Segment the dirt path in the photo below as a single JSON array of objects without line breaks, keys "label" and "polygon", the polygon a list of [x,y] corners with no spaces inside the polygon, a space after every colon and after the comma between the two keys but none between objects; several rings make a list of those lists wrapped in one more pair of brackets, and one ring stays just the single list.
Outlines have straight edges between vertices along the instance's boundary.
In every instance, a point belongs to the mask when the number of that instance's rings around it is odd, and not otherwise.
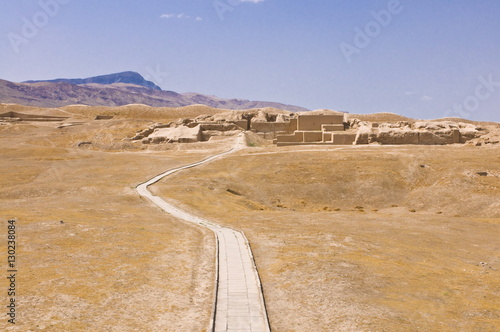
[{"label": "dirt path", "polygon": [[166,202],[158,196],[154,196],[148,189],[149,186],[178,171],[198,166],[242,149],[245,145],[244,135],[240,135],[237,140],[235,146],[229,151],[215,155],[202,161],[170,170],[155,177],[148,181],[137,186],[136,190],[142,196],[147,198],[168,213],[179,219],[206,227],[214,232],[217,242],[217,265],[216,298],[214,305],[210,331],[270,331],[264,299],[259,277],[248,241],[242,232],[221,226],[193,215]]}]

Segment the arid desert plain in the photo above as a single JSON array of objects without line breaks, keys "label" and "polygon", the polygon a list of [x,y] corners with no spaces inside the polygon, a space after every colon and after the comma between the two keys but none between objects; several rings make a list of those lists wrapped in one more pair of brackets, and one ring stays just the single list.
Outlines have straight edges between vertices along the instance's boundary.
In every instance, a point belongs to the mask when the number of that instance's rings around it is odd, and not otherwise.
[{"label": "arid desert plain", "polygon": [[[462,144],[438,145],[273,145],[272,138],[246,130],[246,147],[222,158],[192,169],[183,170],[149,187],[154,194],[192,214],[246,233],[262,283],[270,326],[273,331],[500,331],[500,148],[500,123],[475,123],[487,129],[489,138]],[[208,331],[214,298],[215,248],[214,235],[210,230],[175,219],[136,193],[135,186],[167,170],[204,159],[232,148],[236,136],[226,133],[201,142],[147,144],[129,139],[150,126],[217,114],[224,110],[195,106],[168,109],[142,106],[106,107],[70,106],[52,109],[1,104],[0,113],[11,112],[41,116],[61,117],[61,121],[5,121],[0,124],[0,215],[3,221],[17,220],[17,325],[0,320],[0,331]],[[398,122],[401,118],[387,114],[364,116],[375,122]],[[0,291],[8,289],[8,279],[0,278]],[[1,231],[3,253],[8,232]]]}]

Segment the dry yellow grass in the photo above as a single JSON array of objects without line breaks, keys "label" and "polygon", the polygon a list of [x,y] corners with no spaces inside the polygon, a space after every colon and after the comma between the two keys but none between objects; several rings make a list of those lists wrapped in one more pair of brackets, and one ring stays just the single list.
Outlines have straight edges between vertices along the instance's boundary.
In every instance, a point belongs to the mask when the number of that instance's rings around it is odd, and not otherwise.
[{"label": "dry yellow grass", "polygon": [[356,118],[362,121],[379,122],[390,122],[407,121],[411,122],[415,121],[414,119],[402,116],[397,114],[385,112],[381,113],[365,114],[346,114],[346,119],[352,119]]},{"label": "dry yellow grass", "polygon": [[[499,147],[442,146],[298,147],[276,148],[254,136],[250,141],[254,146],[228,158],[181,172],[151,190],[198,214],[244,231],[250,241],[262,279],[272,327],[277,331],[458,331],[495,331],[500,329],[499,237],[500,217]],[[80,125],[58,129],[52,123],[23,123],[0,126],[0,218],[17,218],[19,229],[18,327],[10,330],[30,331],[200,331],[207,327],[213,298],[213,234],[174,220],[135,194],[134,186],[171,167],[195,161],[227,148],[227,143],[170,144],[146,147],[123,140],[151,124],[220,111],[198,106],[184,109],[156,109],[140,106],[116,108],[68,107],[52,110],[0,105],[0,109],[36,114],[67,115]],[[97,115],[115,115],[112,121],[91,121]],[[0,320],[0,331],[7,328],[6,320]],[[6,289],[6,279],[1,280],[0,289]],[[488,171],[490,175],[482,177],[476,173]],[[7,232],[0,232],[3,243]],[[78,147],[81,142],[92,143]]]},{"label": "dry yellow grass", "polygon": [[172,121],[181,118],[195,117],[202,114],[210,115],[222,112],[228,110],[218,109],[203,105],[194,105],[182,107],[152,107],[145,105],[128,105],[116,107],[93,106],[75,105],[66,106],[58,108],[44,108],[27,106],[12,104],[0,104],[0,113],[11,111],[38,115],[59,116],[63,116],[78,119],[93,119],[98,115],[102,115],[113,116],[120,119],[134,119],[138,120],[143,119]]},{"label": "dry yellow grass", "polygon": [[500,329],[500,256],[500,205],[500,178],[496,176],[480,177],[475,172],[485,170],[500,176],[498,148],[476,148],[461,146],[433,147],[404,146],[400,147],[282,148],[269,147],[249,149],[239,155],[179,174],[156,187],[157,192],[197,213],[244,231],[251,242],[262,279],[272,327],[279,331],[350,331],[354,330],[389,331],[423,330],[428,331],[494,331]]},{"label": "dry yellow grass", "polygon": [[[0,215],[4,226],[0,236],[6,244],[6,219],[16,218],[18,227],[18,262],[17,324],[14,328],[4,319],[0,320],[0,330],[27,331],[169,331],[192,330],[201,331],[208,327],[213,298],[214,242],[211,232],[176,221],[137,195],[134,186],[169,168],[204,158],[214,151],[208,150],[171,151],[167,154],[153,151],[129,152],[117,149],[79,148],[75,145],[80,141],[93,141],[110,147],[121,142],[141,121],[126,124],[121,120],[57,129],[54,125],[42,123],[25,123],[0,126],[0,184]],[[1,278],[0,289],[7,290],[7,279]],[[2,245],[2,251],[6,256],[6,246]],[[2,295],[4,305],[7,297]],[[212,145],[216,149],[224,148]]]},{"label": "dry yellow grass", "polygon": [[60,108],[77,116],[82,116],[93,118],[98,115],[105,115],[114,116],[118,118],[135,119],[149,119],[167,122],[169,121],[173,121],[179,118],[193,118],[199,115],[204,114],[211,115],[225,111],[222,109],[217,109],[203,105],[194,105],[174,108],[168,107],[157,108],[144,105],[125,105],[127,106],[113,107],[83,106],[69,106]]}]

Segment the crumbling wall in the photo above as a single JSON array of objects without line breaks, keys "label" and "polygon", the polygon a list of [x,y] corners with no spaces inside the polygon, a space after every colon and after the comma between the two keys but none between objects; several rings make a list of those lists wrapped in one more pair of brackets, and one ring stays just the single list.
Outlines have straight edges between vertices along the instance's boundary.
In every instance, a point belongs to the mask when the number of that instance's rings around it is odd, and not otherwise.
[{"label": "crumbling wall", "polygon": [[333,115],[298,115],[298,123],[297,130],[304,131],[312,131],[316,130],[320,131],[322,130],[321,126],[325,124],[336,125],[343,125],[344,119],[344,114],[335,114]]},{"label": "crumbling wall", "polygon": [[405,122],[400,122],[396,124],[389,124],[385,123],[374,127],[369,123],[365,122],[358,125],[355,144],[369,144],[374,143],[395,145],[408,144],[431,145],[445,145],[450,144],[465,143],[482,135],[481,129],[472,124],[445,122],[417,122],[413,125]]},{"label": "crumbling wall", "polygon": [[303,134],[303,140],[301,140],[305,143],[322,142],[323,138],[323,133],[319,131],[297,131],[298,133],[302,132]]},{"label": "crumbling wall", "polygon": [[332,133],[332,137],[333,139],[332,141],[333,145],[351,145],[355,142],[356,134],[354,133]]},{"label": "crumbling wall", "polygon": [[336,131],[344,131],[345,129],[344,124],[322,124],[321,127],[322,130],[325,131],[329,132]]},{"label": "crumbling wall", "polygon": [[272,132],[286,132],[287,130],[287,123],[277,122],[252,122],[250,128],[252,131],[259,132],[267,133]]},{"label": "crumbling wall", "polygon": [[38,115],[28,114],[16,112],[10,111],[12,112],[8,112],[0,114],[0,119],[6,121],[25,121],[44,122],[48,122],[55,121],[53,122],[63,121],[69,118],[67,117],[58,117],[54,116]]},{"label": "crumbling wall", "polygon": [[278,143],[295,143],[302,142],[303,140],[303,133],[301,132],[297,132],[297,130],[294,134],[288,135],[281,135],[277,136],[276,141]]},{"label": "crumbling wall", "polygon": [[142,143],[147,144],[159,144],[165,142],[172,143],[176,142],[181,143],[191,143],[201,141],[202,137],[201,126],[196,126],[192,128],[183,125],[183,126],[164,128],[156,128],[149,136],[142,139]]}]

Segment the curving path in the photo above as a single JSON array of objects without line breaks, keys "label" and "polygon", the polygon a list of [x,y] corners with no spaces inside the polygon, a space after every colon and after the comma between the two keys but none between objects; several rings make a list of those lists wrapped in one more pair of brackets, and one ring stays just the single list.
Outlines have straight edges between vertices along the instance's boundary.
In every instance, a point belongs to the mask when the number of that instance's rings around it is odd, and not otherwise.
[{"label": "curving path", "polygon": [[234,148],[226,152],[215,155],[202,161],[167,171],[138,186],[136,190],[142,196],[147,198],[168,213],[179,219],[206,227],[214,232],[217,240],[217,266],[216,299],[212,317],[210,330],[215,332],[224,331],[253,331],[266,332],[270,330],[261,284],[248,241],[242,232],[218,225],[202,218],[197,217],[166,202],[158,196],[154,196],[147,188],[167,176],[177,171],[198,166],[234,152],[244,147],[244,136],[240,134]]}]

